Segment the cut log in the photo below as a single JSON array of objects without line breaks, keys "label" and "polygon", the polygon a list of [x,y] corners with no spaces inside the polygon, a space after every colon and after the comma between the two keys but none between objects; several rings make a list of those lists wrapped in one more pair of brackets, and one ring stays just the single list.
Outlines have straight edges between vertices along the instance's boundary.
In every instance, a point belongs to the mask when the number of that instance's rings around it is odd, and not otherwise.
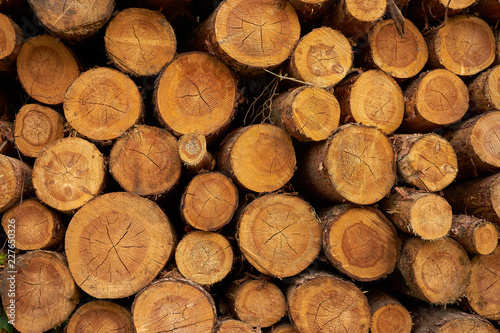
[{"label": "cut log", "polygon": [[15,243],[17,249],[22,250],[27,250],[48,249],[60,244],[62,242],[66,228],[60,220],[57,213],[46,207],[38,201],[34,199],[26,199],[13,206],[2,215],[2,225],[5,231],[12,228],[8,226],[11,225],[10,221],[14,220],[16,234]]},{"label": "cut log", "polygon": [[236,83],[229,69],[222,63],[207,53],[191,52],[178,55],[169,65],[164,68],[155,83],[155,89],[153,98],[156,106],[156,113],[159,120],[177,136],[192,133],[198,133],[206,136],[209,142],[223,132],[229,125],[234,115],[236,104]]},{"label": "cut log", "polygon": [[296,167],[296,160],[295,153],[290,136],[283,130],[279,127],[267,124],[258,124],[241,128],[233,132],[226,138],[219,151],[217,163],[220,170],[230,176],[237,184],[245,189],[257,192],[271,192],[279,189],[289,181],[293,175]]},{"label": "cut log", "polygon": [[123,135],[114,145],[110,153],[109,166],[110,173],[123,189],[132,193],[143,196],[155,196],[162,195],[170,191],[179,181],[181,174],[181,164],[177,148],[177,141],[173,135],[165,129],[144,125],[140,125]]},{"label": "cut log", "polygon": [[155,282],[137,294],[132,307],[132,319],[136,333],[157,332],[214,332],[217,318],[215,304],[210,294],[200,286],[188,280],[180,279],[165,278]]},{"label": "cut log", "polygon": [[228,300],[229,306],[231,310],[237,318],[247,323],[253,327],[268,327],[278,322],[285,315],[286,305],[285,297],[280,289],[274,284],[263,279],[248,280],[240,284],[235,284],[231,285],[226,293]]},{"label": "cut log", "polygon": [[370,331],[373,333],[410,333],[412,329],[412,319],[408,310],[394,297],[380,290],[368,292],[367,294],[368,302],[371,310],[372,318],[371,316]]},{"label": "cut log", "polygon": [[450,236],[462,245],[468,253],[486,255],[492,253],[498,245],[498,239],[499,233],[494,224],[486,220],[477,218],[473,216],[463,215],[455,215],[453,218],[453,222],[450,231]]},{"label": "cut log", "polygon": [[471,271],[471,264],[466,252],[461,245],[449,237],[445,237],[431,241],[422,239],[418,237],[412,237],[405,242],[398,264],[398,267],[402,275],[405,284],[401,290],[411,296],[418,298],[427,302],[440,305],[453,303],[465,295],[465,291],[470,281]]},{"label": "cut log", "polygon": [[395,80],[390,76],[379,70],[368,70],[368,71],[350,78],[340,85],[335,87],[335,95],[338,99],[341,107],[341,117],[343,122],[354,122],[361,123],[368,126],[374,126],[380,129],[387,134],[394,132],[401,124],[404,116],[404,97],[401,89]]},{"label": "cut log", "polygon": [[96,332],[96,329],[107,332],[126,333],[132,333],[133,329],[131,319],[131,314],[129,310],[115,303],[107,301],[93,301],[80,306],[72,316],[66,327],[65,332],[68,333],[92,333]]},{"label": "cut log", "polygon": [[41,103],[50,104],[58,104],[62,103],[67,89],[80,74],[79,66],[74,56],[61,40],[48,35],[43,35],[28,39],[23,43],[17,58],[17,71],[19,79],[25,91],[32,97]]},{"label": "cut log", "polygon": [[110,59],[116,67],[128,74],[135,76],[150,76],[155,75],[168,63],[172,60],[176,52],[177,44],[175,33],[169,22],[166,19],[164,15],[158,12],[142,8],[127,8],[114,17],[108,24],[104,38],[106,51]]},{"label": "cut log", "polygon": [[238,192],[232,181],[221,173],[214,172],[200,174],[193,178],[186,188],[181,199],[181,216],[185,222],[194,228],[207,231],[215,231],[221,228],[230,222],[238,206]]},{"label": "cut log", "polygon": [[334,206],[320,212],[319,216],[324,227],[323,232],[323,250],[326,256],[333,266],[343,273],[356,280],[363,281],[371,281],[383,278],[394,270],[397,262],[401,244],[394,226],[378,209],[370,207],[360,207],[345,204]]},{"label": "cut log", "polygon": [[[38,250],[26,253],[17,257],[14,264],[4,271],[1,277],[0,290],[3,305],[6,314],[13,314],[14,327],[19,331],[29,333],[35,333],[47,331],[63,323],[72,313],[79,301],[79,290],[75,284],[67,265],[66,259],[61,255],[55,252],[43,251]],[[14,307],[9,308],[14,303]]]},{"label": "cut log", "polygon": [[484,71],[469,84],[468,87],[470,98],[470,107],[469,111],[472,113],[480,113],[492,110],[496,110],[500,109],[500,66],[496,66]]},{"label": "cut log", "polygon": [[281,94],[274,98],[272,102],[272,107],[271,118],[274,123],[284,129],[294,138],[300,141],[319,141],[327,139],[338,125],[340,118],[340,106],[336,98],[330,92],[316,87],[302,86]]},{"label": "cut log", "polygon": [[[495,58],[495,40],[492,29],[489,25],[478,17],[472,16],[458,15],[447,20],[446,24],[429,35],[428,39],[429,57],[430,65],[434,68],[445,68],[458,75],[470,76],[478,73],[490,66],[493,62]],[[441,87],[447,86],[444,83]]]},{"label": "cut log", "polygon": [[355,333],[368,332],[370,323],[370,309],[366,297],[360,289],[352,283],[337,277],[324,273],[316,273],[297,278],[293,284],[288,288],[287,292],[288,314],[290,319],[299,332],[304,333],[314,333],[322,331],[326,332],[339,333],[344,332]]},{"label": "cut log", "polygon": [[97,298],[122,298],[135,294],[153,280],[169,259],[174,251],[175,233],[168,218],[154,202],[130,193],[119,192],[102,195],[88,203],[75,214],[68,226],[65,239],[65,248],[70,270],[77,285],[90,295]]},{"label": "cut log", "polygon": [[0,179],[0,214],[19,201],[22,196],[32,190],[32,168],[22,161],[4,155],[0,155]]},{"label": "cut log", "polygon": [[50,144],[43,150],[39,154],[35,162],[33,169],[33,185],[35,189],[37,197],[46,204],[58,210],[65,212],[69,212],[78,209],[90,200],[99,195],[104,186],[105,169],[103,156],[99,151],[96,146],[89,142],[80,138],[72,137],[57,140]]},{"label": "cut log", "polygon": [[220,321],[217,326],[215,333],[255,333],[254,329],[248,324],[242,321],[237,320],[233,319],[227,319]]},{"label": "cut log", "polygon": [[375,203],[383,198],[390,190],[395,182],[396,174],[395,157],[392,145],[389,140],[382,131],[376,128],[355,124],[348,124],[340,127],[325,141],[312,146],[303,156],[299,169],[303,182],[308,185],[304,190],[313,196],[336,202],[349,202],[366,205]]},{"label": "cut log", "polygon": [[278,323],[278,324],[273,326],[267,333],[298,333],[298,331],[290,324],[286,322],[282,323]]},{"label": "cut log", "polygon": [[421,73],[406,89],[404,93],[405,97],[405,117],[401,129],[408,133],[427,132],[444,127],[460,120],[466,114],[469,104],[469,96],[467,87],[464,83],[458,76],[447,70],[442,69],[438,69]]},{"label": "cut log", "polygon": [[397,161],[398,173],[404,183],[425,191],[432,192],[440,191],[452,183],[456,177],[459,167],[456,154],[450,142],[438,135],[430,133],[431,134],[395,135],[391,137],[391,141],[395,149],[397,156]]},{"label": "cut log", "polygon": [[397,188],[396,192],[380,202],[380,207],[394,224],[402,231],[406,233],[412,234],[426,240],[431,240],[438,239],[446,235],[450,230],[452,223],[452,209],[449,203],[445,199],[438,195],[430,193],[422,192],[407,188]]},{"label": "cut log", "polygon": [[289,0],[290,4],[294,7],[300,19],[305,22],[309,22],[317,20],[321,18],[329,9],[331,5],[334,1],[332,0]]},{"label": "cut log", "polygon": [[198,133],[192,133],[188,134],[185,134],[180,137],[178,141],[178,149],[180,158],[183,164],[191,173],[195,174],[204,171],[212,171],[215,166],[215,161],[212,155],[207,150],[207,145],[205,136]]},{"label": "cut log", "polygon": [[293,51],[287,70],[292,77],[319,87],[327,88],[331,87],[343,79],[352,65],[353,61],[353,52],[350,43],[346,37],[340,32],[328,27],[321,27],[314,30],[302,37]]},{"label": "cut log", "polygon": [[268,194],[253,201],[245,207],[238,220],[237,238],[240,249],[247,260],[262,273],[272,276],[282,278],[296,275],[309,266],[316,258],[321,248],[321,237],[322,229],[319,220],[316,216],[311,205],[298,197],[285,194]]},{"label": "cut log", "polygon": [[419,333],[444,333],[467,332],[498,333],[498,330],[489,322],[479,316],[463,312],[450,308],[446,309],[430,308],[419,308],[418,310],[413,312],[414,327],[412,332]]},{"label": "cut log", "polygon": [[20,27],[11,19],[7,16],[0,12],[0,72],[5,72],[15,70],[16,60],[22,44],[24,38],[23,33]]},{"label": "cut log", "polygon": [[495,24],[496,21],[500,19],[500,0],[481,0],[474,5],[471,9],[471,12],[478,13],[480,17],[491,24]]},{"label": "cut log", "polygon": [[38,104],[25,104],[16,115],[14,133],[15,144],[21,153],[27,156],[36,158],[41,150],[53,141],[63,138],[64,134],[64,118],[56,111],[48,107]]},{"label": "cut log", "polygon": [[143,112],[142,98],[137,87],[133,81],[124,74],[114,69],[103,67],[97,67],[82,73],[69,87],[64,97],[64,114],[69,124],[77,131],[86,137],[92,140],[102,141],[116,139],[140,120]]}]

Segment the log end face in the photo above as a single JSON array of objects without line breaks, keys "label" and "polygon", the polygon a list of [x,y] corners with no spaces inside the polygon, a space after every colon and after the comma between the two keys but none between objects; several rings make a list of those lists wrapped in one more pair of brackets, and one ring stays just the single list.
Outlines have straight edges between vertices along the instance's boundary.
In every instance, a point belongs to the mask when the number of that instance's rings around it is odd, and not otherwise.
[{"label": "log end face", "polygon": [[449,231],[452,225],[452,209],[448,202],[443,198],[435,194],[427,194],[416,199],[410,210],[409,217],[411,228],[413,233],[427,240],[434,240],[444,237]]},{"label": "log end face", "polygon": [[130,311],[120,305],[107,301],[93,301],[80,306],[75,312],[68,323],[66,330],[67,333],[89,333],[94,332],[97,327],[102,330],[109,332],[113,331],[123,333],[132,333],[133,329]]},{"label": "log end face", "polygon": [[361,2],[354,0],[346,0],[345,3],[348,13],[352,16],[359,21],[364,22],[373,22],[379,20],[384,14],[386,10],[387,6],[387,0],[378,0],[366,2]]},{"label": "log end face", "polygon": [[500,169],[500,111],[492,111],[482,116],[475,124],[472,130],[470,141],[472,148],[482,162],[486,165],[488,169]]},{"label": "log end face", "polygon": [[387,333],[391,332],[398,333],[410,333],[412,328],[412,319],[410,314],[406,308],[400,304],[392,303],[394,304],[388,304],[380,308],[372,313],[371,325],[370,326],[370,331],[374,333]]},{"label": "log end face", "polygon": [[0,14],[0,60],[5,60],[12,56],[15,52],[16,48],[18,48],[18,41],[16,25],[9,17],[3,14]]},{"label": "log end face", "polygon": [[477,228],[474,234],[473,244],[475,244],[475,248],[478,253],[482,255],[487,255],[493,252],[496,248],[498,244],[498,238],[499,234],[498,230],[494,225],[490,223],[486,223]]},{"label": "log end face", "polygon": [[23,192],[23,189],[29,187],[31,183],[31,168],[19,161],[4,155],[0,155],[0,170],[3,177],[0,178],[0,212],[2,212],[9,208],[19,200]]},{"label": "log end face", "polygon": [[492,105],[492,108],[500,110],[500,66],[495,66],[491,71],[486,80],[486,88],[484,93],[488,93],[489,101]]}]

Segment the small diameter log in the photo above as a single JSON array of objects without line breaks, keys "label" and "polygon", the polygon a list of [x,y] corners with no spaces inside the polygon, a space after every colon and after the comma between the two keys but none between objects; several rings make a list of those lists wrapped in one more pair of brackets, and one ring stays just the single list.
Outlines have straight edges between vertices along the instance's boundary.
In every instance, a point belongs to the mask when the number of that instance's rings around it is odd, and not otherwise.
[{"label": "small diameter log", "polygon": [[124,192],[116,192],[103,195],[88,203],[75,214],[68,226],[65,239],[65,249],[68,259],[69,267],[77,285],[90,295],[97,298],[123,298],[134,294],[143,288],[154,279],[172,255],[175,241],[175,233],[168,218],[155,203],[139,196]]},{"label": "small diameter log", "polygon": [[217,327],[215,333],[255,333],[254,329],[248,324],[242,321],[233,319],[227,319],[220,321],[217,325]]},{"label": "small diameter log", "polygon": [[95,145],[83,139],[74,137],[69,137],[54,141],[41,151],[35,161],[33,169],[33,185],[35,189],[37,197],[46,204],[60,211],[67,212],[78,209],[90,200],[99,195],[104,186],[105,169],[103,156]]},{"label": "small diameter log", "polygon": [[335,202],[348,202],[366,205],[375,203],[384,197],[390,190],[395,182],[396,174],[395,156],[391,143],[382,131],[376,128],[357,124],[348,124],[340,127],[325,141],[312,146],[304,155],[299,171],[307,187],[304,191],[309,191],[311,195]]},{"label": "small diameter log", "polygon": [[301,27],[296,13],[291,4],[284,2],[278,5],[275,0],[225,0],[219,6],[197,30],[194,37],[194,43],[198,49],[210,50],[216,54],[218,58],[239,72],[249,73],[262,72],[262,68],[274,68],[288,59],[295,45],[299,39]]},{"label": "small diameter log", "polygon": [[290,324],[286,322],[287,323],[278,323],[278,324],[273,326],[270,330],[267,331],[267,333],[298,333],[298,331]]},{"label": "small diameter log", "polygon": [[[36,250],[19,256],[15,260],[15,266],[5,270],[1,276],[0,291],[3,305],[6,314],[13,314],[12,320],[17,331],[29,333],[37,333],[47,331],[63,323],[72,313],[79,301],[79,290],[75,284],[67,265],[66,259],[60,254],[53,252]],[[14,304],[14,309],[10,308],[10,304]],[[14,270],[14,274],[7,272]]]},{"label": "small diameter log", "polygon": [[6,211],[2,217],[2,225],[6,233],[12,228],[12,219],[16,230],[15,244],[17,249],[22,250],[27,250],[48,249],[60,244],[64,236],[66,229],[55,212],[34,199],[23,200]]},{"label": "small diameter log", "polygon": [[430,193],[421,192],[407,188],[397,188],[399,191],[380,201],[380,207],[393,223],[402,231],[423,238],[421,239],[430,240],[438,239],[446,235],[450,230],[452,223],[452,209],[449,203],[445,199],[438,195]]},{"label": "small diameter log", "polygon": [[135,332],[139,333],[154,332],[214,332],[217,318],[215,304],[210,294],[199,285],[188,280],[180,279],[166,278],[157,281],[148,286],[136,295],[132,307],[132,319],[134,326]]},{"label": "small diameter log", "polygon": [[107,27],[104,39],[106,51],[110,59],[116,67],[128,74],[135,76],[150,76],[155,75],[168,63],[172,60],[176,52],[177,43],[175,33],[169,22],[166,19],[164,15],[158,12],[142,8],[127,8],[111,19]]},{"label": "small diameter log", "polygon": [[0,72],[11,71],[15,69],[16,59],[20,50],[24,37],[21,29],[14,21],[4,14],[0,14]]},{"label": "small diameter log", "polygon": [[471,12],[475,13],[479,13],[479,17],[480,17],[491,24],[495,24],[496,21],[500,19],[500,0],[481,0],[474,5],[471,9]]},{"label": "small diameter log", "polygon": [[323,250],[326,256],[335,268],[352,278],[361,281],[373,281],[384,277],[393,271],[397,262],[401,244],[394,226],[379,210],[371,207],[359,207],[352,205],[337,205],[321,212],[319,216],[324,227],[323,232]]},{"label": "small diameter log", "polygon": [[482,113],[487,111],[500,109],[500,66],[496,66],[484,71],[471,82],[468,87],[470,98],[470,111],[473,113]]},{"label": "small diameter log", "polygon": [[284,129],[294,138],[300,141],[319,141],[327,139],[338,125],[340,118],[340,106],[336,98],[329,92],[323,89],[315,87],[302,86],[281,94],[273,99],[271,117],[274,123]]},{"label": "small diameter log", "polygon": [[427,132],[447,126],[460,120],[466,114],[469,104],[469,96],[467,87],[464,83],[458,76],[447,70],[443,69],[438,69],[421,73],[404,91],[405,99],[405,117],[401,129],[408,133]]},{"label": "small diameter log", "polygon": [[127,333],[132,333],[133,329],[130,311],[120,305],[107,301],[93,301],[83,305],[77,309],[66,326],[65,333],[92,333],[96,332],[96,329],[106,332]]},{"label": "small diameter log", "polygon": [[237,318],[247,323],[253,327],[269,327],[281,320],[285,314],[286,306],[286,302],[285,297],[282,292],[275,284],[262,280],[251,280],[238,284],[231,285],[225,295],[228,299],[229,306],[231,310]]},{"label": "small diameter log", "polygon": [[198,133],[206,136],[209,142],[215,138],[228,127],[234,115],[236,104],[236,83],[229,69],[221,62],[207,53],[195,52],[179,54],[171,63],[164,68],[156,81],[153,99],[156,107],[156,114],[160,122],[170,129],[178,136],[191,133]]},{"label": "small diameter log", "polygon": [[20,152],[26,156],[32,157],[36,158],[41,150],[53,141],[63,138],[64,134],[64,118],[57,112],[51,108],[38,104],[25,104],[16,115],[15,121],[14,134],[15,143]]},{"label": "small diameter log", "polygon": [[321,18],[328,10],[333,2],[333,0],[289,0],[290,4],[294,7],[299,17],[302,20],[306,22],[314,21]]},{"label": "small diameter log", "polygon": [[335,87],[335,95],[339,101],[341,109],[341,118],[343,122],[354,122],[361,123],[368,126],[374,126],[380,129],[387,134],[394,132],[401,124],[404,116],[404,99],[402,91],[400,87],[392,77],[379,70],[368,70],[368,71],[350,78],[342,84]]},{"label": "small diameter log", "polygon": [[0,155],[0,175],[3,175],[0,178],[0,214],[19,201],[23,194],[25,194],[32,190],[32,170],[30,166],[19,160],[4,155]]},{"label": "small diameter log", "polygon": [[370,319],[370,309],[366,297],[360,289],[352,283],[338,277],[324,273],[316,273],[297,278],[287,291],[288,314],[291,321],[298,331],[302,333],[314,333],[322,331],[336,333],[346,332],[353,333],[366,333],[369,331]]},{"label": "small diameter log", "polygon": [[144,125],[140,125],[123,135],[114,145],[110,152],[109,167],[110,172],[114,178],[124,190],[142,196],[155,196],[164,194],[170,191],[179,181],[181,174],[181,164],[177,148],[177,139],[165,129]]},{"label": "small diameter log", "polygon": [[394,22],[391,18],[390,20],[380,21],[369,31],[368,36],[369,47],[365,56],[365,61],[372,67],[380,69],[393,77],[401,79],[405,79],[413,77],[419,73],[427,62],[429,54],[425,39],[412,22],[406,19],[404,21],[404,36],[400,35]]},{"label": "small diameter log", "polygon": [[186,188],[181,199],[181,216],[185,222],[194,228],[207,231],[215,231],[221,228],[230,222],[238,206],[238,192],[234,184],[229,178],[218,172],[211,172],[209,173],[201,173],[193,178]]},{"label": "small diameter log", "polygon": [[282,129],[276,126],[265,124],[258,124],[241,128],[231,133],[224,141],[219,151],[217,163],[221,171],[228,175],[240,186],[248,190],[259,192],[272,192],[279,189],[283,186],[290,180],[294,173],[296,168],[296,158],[294,148],[290,136]]},{"label": "small diameter log", "polygon": [[115,2],[112,0],[101,0],[97,3],[91,0],[28,0],[33,12],[45,27],[60,38],[78,41],[95,34],[110,18],[114,10]]},{"label": "small diameter log", "polygon": [[43,35],[28,39],[23,43],[17,58],[17,69],[18,77],[25,91],[33,98],[42,103],[49,104],[58,104],[62,103],[67,89],[80,74],[79,66],[74,56],[61,40],[48,35]]},{"label": "small diameter log", "polygon": [[[445,68],[458,75],[470,76],[480,72],[490,66],[493,62],[495,58],[495,40],[492,29],[486,22],[475,16],[458,15],[448,19],[445,25],[433,32],[428,38],[429,57],[430,65],[434,68]],[[447,86],[444,83],[442,87]]]},{"label": "small diameter log", "polygon": [[180,137],[178,141],[178,146],[179,156],[183,164],[190,172],[195,174],[204,171],[212,171],[215,166],[215,161],[212,155],[207,150],[206,144],[207,145],[205,136],[198,133],[192,133],[188,134],[185,134]]},{"label": "small diameter log", "polygon": [[306,268],[315,260],[321,249],[321,236],[322,230],[320,222],[310,204],[295,196],[284,194],[268,194],[253,201],[246,206],[238,220],[237,238],[240,249],[247,260],[262,273],[272,276],[282,278],[296,275]]},{"label": "small diameter log", "polygon": [[427,302],[440,305],[453,303],[464,296],[467,287],[470,281],[471,269],[471,264],[466,252],[460,244],[448,237],[444,237],[433,241],[424,240],[419,237],[413,237],[408,239],[405,243],[399,260],[398,267],[403,277],[405,285],[401,291]]},{"label": "small diameter log", "polygon": [[489,322],[479,316],[464,312],[462,312],[452,308],[445,309],[437,308],[420,308],[412,313],[414,325],[412,332],[417,333],[446,333],[467,332],[498,333],[498,330]]},{"label": "small diameter log", "polygon": [[114,69],[103,67],[97,67],[82,73],[69,87],[64,97],[64,114],[70,126],[86,137],[92,140],[102,141],[116,139],[138,122],[143,112],[143,105],[142,98],[136,85],[128,76]]},{"label": "small diameter log", "polygon": [[455,152],[450,142],[438,135],[432,134],[418,134],[408,135],[404,134],[391,136],[391,139],[397,155],[397,161],[398,173],[403,182],[419,189],[431,192],[439,191],[451,184],[455,178],[459,168]]},{"label": "small diameter log", "polygon": [[394,297],[382,291],[371,291],[365,295],[367,295],[368,301],[371,311],[372,317],[371,315],[370,331],[373,333],[410,333],[412,329],[412,319],[408,310]]},{"label": "small diameter log", "polygon": [[486,255],[492,253],[498,245],[498,240],[499,232],[494,224],[486,220],[477,218],[473,216],[463,215],[455,215],[453,218],[453,222],[450,231],[450,236],[462,245],[466,251],[472,254],[479,254]]}]

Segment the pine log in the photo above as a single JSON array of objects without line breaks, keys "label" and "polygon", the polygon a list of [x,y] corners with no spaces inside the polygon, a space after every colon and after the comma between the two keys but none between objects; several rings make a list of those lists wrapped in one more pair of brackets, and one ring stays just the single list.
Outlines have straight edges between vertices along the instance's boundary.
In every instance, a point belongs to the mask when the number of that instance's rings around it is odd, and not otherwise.
[{"label": "pine log", "polygon": [[32,199],[25,199],[16,204],[4,213],[2,217],[2,225],[6,233],[9,228],[10,222],[14,220],[16,235],[16,248],[20,250],[27,250],[48,249],[58,245],[62,242],[66,229],[65,225],[61,222],[57,213],[43,205],[38,200]]},{"label": "pine log", "polygon": [[210,333],[215,331],[216,322],[217,318],[215,305],[211,295],[200,286],[188,280],[180,279],[166,278],[157,281],[148,286],[136,295],[132,308],[132,319],[134,326],[135,332],[139,333],[154,332],[205,332]]},{"label": "pine log", "polygon": [[109,162],[109,171],[122,188],[129,192],[143,196],[155,196],[162,195],[170,191],[179,181],[181,174],[181,164],[177,148],[177,141],[173,135],[165,129],[144,125],[140,125],[123,135],[114,145],[110,153]]},{"label": "pine log", "polygon": [[36,158],[41,150],[53,141],[63,138],[64,134],[64,118],[57,112],[51,108],[38,104],[25,104],[16,115],[14,131],[14,137],[16,146],[23,155]]},{"label": "pine log", "polygon": [[281,278],[293,276],[301,272],[315,260],[321,249],[321,237],[322,229],[319,220],[315,214],[311,205],[298,197],[285,194],[270,194],[259,197],[246,206],[238,219],[237,239],[241,252],[250,263],[261,272],[268,275]]},{"label": "pine log", "polygon": [[179,156],[183,164],[190,172],[195,174],[204,171],[212,171],[215,166],[215,161],[212,155],[207,150],[207,145],[205,136],[198,133],[192,133],[188,134],[185,134],[180,137],[178,141],[178,146]]},{"label": "pine log", "polygon": [[27,194],[32,188],[32,168],[22,161],[4,155],[0,155],[0,214],[19,201],[23,194]]},{"label": "pine log", "polygon": [[248,324],[242,321],[233,319],[226,319],[221,321],[217,324],[217,328],[215,332],[216,333],[255,333],[254,329]]},{"label": "pine log", "polygon": [[367,293],[368,302],[371,310],[371,315],[370,331],[373,333],[410,333],[412,329],[412,319],[408,310],[393,296],[385,292],[378,290]]},{"label": "pine log", "polygon": [[462,245],[468,253],[486,255],[491,253],[494,251],[498,244],[499,231],[494,224],[486,220],[477,218],[473,216],[463,215],[454,215],[452,224],[449,235]]},{"label": "pine log", "polygon": [[193,178],[186,188],[181,199],[181,216],[185,222],[194,228],[207,231],[215,231],[228,224],[231,220],[238,206],[238,192],[232,181],[229,178],[218,172],[211,172],[209,173],[202,173]]},{"label": "pine log", "polygon": [[126,73],[135,76],[148,76],[155,75],[168,63],[172,60],[176,52],[177,43],[175,33],[169,22],[166,19],[164,15],[158,12],[142,8],[127,8],[122,11],[111,20],[107,26],[104,39],[106,51],[110,59],[115,66]]},{"label": "pine log", "polygon": [[329,92],[318,87],[302,86],[283,93],[275,97],[272,102],[271,118],[275,124],[281,127],[294,138],[300,141],[319,141],[327,139],[338,125],[340,118],[340,106],[336,98]]},{"label": "pine log", "polygon": [[298,332],[291,324],[286,322],[281,322],[283,323],[278,323],[278,324],[273,326],[267,333],[298,333]]},{"label": "pine log", "polygon": [[290,4],[293,6],[297,13],[297,14],[302,21],[307,22],[315,21],[321,18],[330,9],[331,5],[334,1],[332,0],[289,0]]},{"label": "pine log", "polygon": [[160,122],[170,129],[178,136],[195,132],[206,136],[209,143],[228,127],[234,115],[236,104],[236,83],[229,69],[222,63],[207,53],[195,52],[179,54],[171,63],[164,68],[156,81],[153,99],[156,107],[156,114]]},{"label": "pine log", "polygon": [[465,295],[465,291],[470,282],[471,270],[471,265],[466,252],[461,245],[449,237],[445,237],[431,241],[422,239],[418,237],[412,237],[405,242],[398,264],[398,268],[401,273],[405,283],[402,290],[409,295],[431,303],[440,305],[453,303]]},{"label": "pine log", "polygon": [[496,109],[496,110],[500,109],[500,66],[496,66],[484,71],[471,82],[468,86],[470,101],[470,107],[469,111],[472,113],[481,113]]},{"label": "pine log", "polygon": [[337,205],[320,212],[319,216],[324,227],[323,232],[323,251],[333,266],[343,273],[356,280],[363,281],[373,281],[384,277],[393,271],[397,262],[401,244],[394,226],[378,209],[370,207],[361,207],[345,205]]},{"label": "pine log", "polygon": [[140,120],[143,112],[143,105],[142,98],[136,85],[129,77],[119,71],[105,67],[96,67],[81,74],[69,87],[64,97],[64,114],[70,126],[86,137],[92,140],[103,141],[116,139]]},{"label": "pine log", "polygon": [[397,161],[398,173],[404,183],[425,191],[432,192],[440,191],[452,183],[456,177],[459,167],[453,146],[444,138],[436,134],[430,133],[431,134],[395,135],[391,137],[391,141],[395,149],[397,156]]},{"label": "pine log", "polygon": [[33,98],[42,103],[49,104],[58,104],[62,103],[67,89],[80,74],[79,66],[76,59],[70,50],[66,47],[62,41],[54,37],[47,35],[42,35],[25,40],[17,57],[17,73],[20,81],[25,91]]},{"label": "pine log", "polygon": [[0,72],[4,72],[11,71],[15,69],[16,59],[20,50],[24,37],[21,28],[10,18],[2,13],[0,13]]},{"label": "pine log", "polygon": [[124,192],[115,192],[100,196],[88,203],[75,214],[68,226],[65,239],[65,249],[68,259],[69,267],[77,285],[90,295],[97,298],[122,298],[135,294],[153,280],[170,258],[174,249],[175,233],[168,218],[155,203],[139,196]]},{"label": "pine log", "polygon": [[287,291],[288,314],[291,321],[297,330],[302,333],[330,332],[335,333],[347,332],[352,333],[368,332],[370,323],[370,309],[366,297],[360,289],[352,283],[340,278],[324,273],[315,273],[308,275],[298,277]]},{"label": "pine log", "polygon": [[123,333],[132,333],[133,329],[131,319],[131,314],[129,310],[115,303],[107,301],[93,301],[83,305],[77,309],[66,326],[65,333],[94,333],[97,331]]},{"label": "pine log", "polygon": [[430,65],[434,68],[444,68],[458,75],[470,76],[478,73],[490,66],[493,62],[495,58],[495,40],[492,29],[489,25],[478,17],[472,16],[458,15],[447,20],[446,24],[441,27],[429,35],[428,39],[429,57]]},{"label": "pine log", "polygon": [[446,309],[426,308],[419,308],[418,310],[413,312],[414,327],[412,332],[417,333],[445,333],[468,332],[495,333],[500,332],[489,322],[479,316],[464,312],[459,311],[451,308]]},{"label": "pine log", "polygon": [[353,61],[353,52],[349,41],[341,32],[325,26],[315,29],[300,39],[292,54],[289,62],[287,66],[287,71],[292,77],[319,87],[327,88],[331,87],[343,79],[352,65]]},{"label": "pine log", "polygon": [[395,182],[396,174],[395,156],[391,143],[382,131],[376,128],[355,124],[348,124],[340,127],[326,141],[313,145],[303,156],[299,170],[303,180],[307,187],[303,191],[309,191],[311,195],[335,202],[349,202],[366,205],[375,203],[384,197],[390,190]]},{"label": "pine log", "polygon": [[2,272],[0,284],[0,291],[5,314],[14,313],[14,326],[16,330],[28,333],[37,333],[47,331],[63,323],[72,313],[79,301],[79,290],[75,284],[68,268],[66,260],[63,256],[55,252],[37,250],[18,256],[13,264]]},{"label": "pine log", "polygon": [[491,24],[495,24],[496,21],[500,19],[500,0],[482,0],[475,3],[475,5],[470,10],[475,13],[479,13],[480,17]]},{"label": "pine log", "polygon": [[235,183],[245,189],[257,192],[271,192],[277,190],[287,183],[293,175],[296,167],[296,160],[295,153],[290,136],[283,130],[279,127],[267,124],[258,124],[241,128],[228,135],[220,148],[217,163],[220,170],[231,177]]},{"label": "pine log", "polygon": [[99,195],[104,186],[105,169],[103,156],[95,145],[85,140],[74,137],[70,137],[57,140],[50,144],[40,152],[35,162],[33,169],[33,185],[35,189],[37,197],[46,204],[60,211],[67,212],[78,209],[90,200]]},{"label": "pine log", "polygon": [[368,126],[374,126],[380,129],[387,134],[394,132],[401,124],[404,116],[404,99],[402,91],[400,87],[392,77],[379,70],[369,70],[350,78],[342,84],[335,87],[335,95],[339,101],[341,109],[341,118],[343,122],[354,122],[361,123]]},{"label": "pine log", "polygon": [[428,132],[444,127],[460,120],[464,115],[468,109],[469,97],[467,87],[464,83],[458,76],[447,70],[441,69],[437,69],[421,73],[415,80],[413,80],[404,92],[405,98],[405,117],[401,129],[407,133]]}]

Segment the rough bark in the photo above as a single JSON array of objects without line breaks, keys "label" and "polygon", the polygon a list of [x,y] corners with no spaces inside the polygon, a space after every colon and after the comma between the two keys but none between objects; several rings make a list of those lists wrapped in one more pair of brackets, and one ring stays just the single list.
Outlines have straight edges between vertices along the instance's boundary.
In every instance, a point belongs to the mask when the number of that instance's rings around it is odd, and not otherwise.
[{"label": "rough bark", "polygon": [[412,313],[414,324],[413,332],[418,333],[444,333],[467,332],[497,333],[499,331],[489,322],[479,316],[459,311],[455,309],[427,308],[420,308]]}]

